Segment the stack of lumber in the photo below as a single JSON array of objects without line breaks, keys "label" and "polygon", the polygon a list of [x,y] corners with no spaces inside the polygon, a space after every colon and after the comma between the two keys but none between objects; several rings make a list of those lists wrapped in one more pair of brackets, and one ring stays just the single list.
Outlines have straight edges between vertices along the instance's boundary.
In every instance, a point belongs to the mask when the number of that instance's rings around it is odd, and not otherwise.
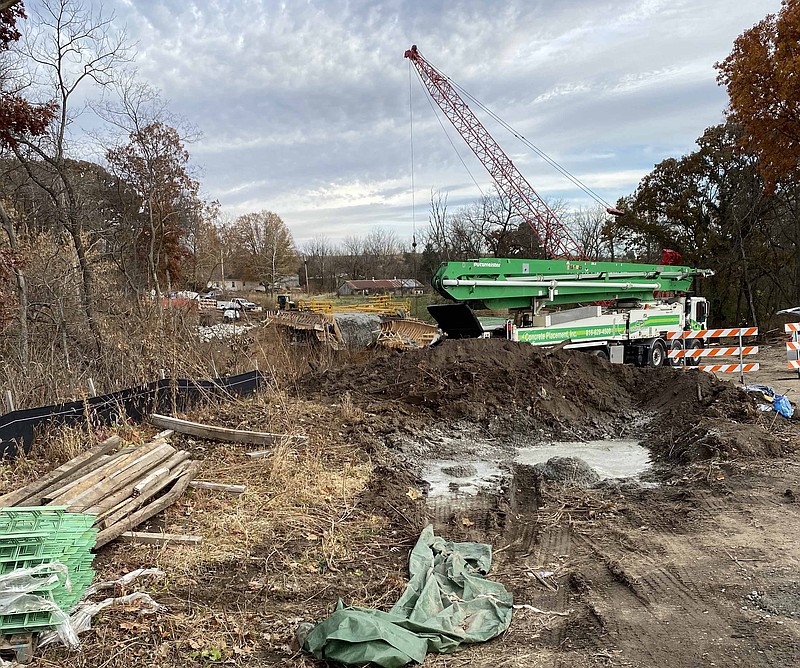
[{"label": "stack of lumber", "polygon": [[173,431],[167,430],[156,435],[151,441],[136,447],[121,447],[121,439],[115,436],[90,449],[22,488],[0,497],[0,508],[41,506],[63,508],[72,513],[85,513],[97,516],[93,525],[97,530],[96,548],[102,546],[162,511],[178,499],[198,473],[199,463],[191,460],[188,452],[176,449],[167,442]]}]

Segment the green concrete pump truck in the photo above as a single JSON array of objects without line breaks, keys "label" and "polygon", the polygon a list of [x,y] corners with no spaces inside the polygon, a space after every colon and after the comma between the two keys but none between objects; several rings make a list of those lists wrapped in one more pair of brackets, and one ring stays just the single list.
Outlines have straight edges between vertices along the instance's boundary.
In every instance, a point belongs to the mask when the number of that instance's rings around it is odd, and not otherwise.
[{"label": "green concrete pump truck", "polygon": [[[539,346],[561,345],[566,348],[579,348],[618,363],[657,367],[668,363],[668,333],[692,329],[705,329],[708,315],[708,300],[690,293],[696,278],[709,276],[714,272],[682,266],[576,260],[536,260],[512,258],[483,258],[462,262],[444,262],[431,280],[435,291],[457,303],[431,305],[429,311],[444,332],[451,338],[502,337]],[[475,309],[507,310],[508,317],[479,317]],[[702,338],[687,342],[693,347],[702,347]],[[685,341],[673,340],[672,347],[681,348]]]}]

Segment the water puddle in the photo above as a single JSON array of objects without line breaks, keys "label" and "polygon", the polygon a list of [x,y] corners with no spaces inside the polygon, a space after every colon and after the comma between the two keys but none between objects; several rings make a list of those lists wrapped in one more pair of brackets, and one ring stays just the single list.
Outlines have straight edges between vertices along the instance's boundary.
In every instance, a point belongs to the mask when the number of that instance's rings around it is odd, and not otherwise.
[{"label": "water puddle", "polygon": [[554,457],[570,457],[582,459],[603,479],[612,478],[636,478],[651,465],[650,452],[636,441],[622,440],[600,440],[584,442],[553,442],[519,449],[515,458],[516,463],[528,465],[543,463]]},{"label": "water puddle", "polygon": [[[428,498],[432,500],[445,498],[454,499],[468,499],[484,492],[497,493],[508,480],[520,478],[523,470],[532,473],[531,466],[545,462],[554,457],[569,457],[582,459],[599,475],[600,479],[637,478],[651,465],[650,452],[636,441],[624,440],[601,440],[585,442],[555,442],[520,448],[498,448],[496,444],[464,452],[464,458],[426,460],[421,476],[429,485]],[[445,452],[452,457],[454,452]]]},{"label": "water puddle", "polygon": [[494,461],[475,461],[437,460],[439,461],[428,461],[421,477],[429,484],[428,497],[453,496],[475,496],[482,490],[499,490],[503,475],[500,464]]}]

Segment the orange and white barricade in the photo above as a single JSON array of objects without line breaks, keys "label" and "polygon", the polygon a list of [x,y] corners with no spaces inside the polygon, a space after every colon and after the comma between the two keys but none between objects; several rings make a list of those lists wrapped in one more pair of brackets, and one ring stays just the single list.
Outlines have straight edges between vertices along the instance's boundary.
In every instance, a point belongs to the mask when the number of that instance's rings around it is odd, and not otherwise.
[{"label": "orange and white barricade", "polygon": [[791,340],[786,342],[787,356],[787,363],[789,368],[797,370],[800,377],[800,322],[796,323],[789,323],[785,324],[785,332],[791,334]]},{"label": "orange and white barricade", "polygon": [[[697,368],[706,372],[739,373],[744,383],[743,373],[759,370],[760,366],[758,362],[744,363],[744,356],[758,354],[759,346],[749,345],[745,346],[743,342],[744,337],[756,336],[759,332],[757,327],[733,328],[696,330],[678,332],[667,332],[667,339],[671,341],[679,340],[683,343],[683,347],[668,351],[669,359],[679,359],[683,363],[690,359],[716,358],[730,356],[739,356],[739,363],[717,364],[698,364]],[[687,349],[685,342],[692,339],[712,339],[715,338],[739,338],[738,346],[725,347],[721,346]]]}]

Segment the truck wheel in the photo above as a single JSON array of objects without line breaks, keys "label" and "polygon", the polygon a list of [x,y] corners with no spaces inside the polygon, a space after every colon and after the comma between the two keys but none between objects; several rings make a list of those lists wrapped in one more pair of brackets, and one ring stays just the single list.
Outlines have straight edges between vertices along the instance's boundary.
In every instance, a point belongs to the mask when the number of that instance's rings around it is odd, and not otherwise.
[{"label": "truck wheel", "polygon": [[652,344],[650,348],[649,359],[648,363],[651,368],[657,368],[663,366],[667,358],[666,349],[666,345],[663,340],[657,339]]},{"label": "truck wheel", "polygon": [[[700,339],[693,339],[687,347],[692,350],[700,349],[704,347],[704,342]],[[698,366],[700,363],[702,358],[687,358],[687,366]]]},{"label": "truck wheel", "polygon": [[[688,362],[688,358],[671,358],[667,357],[667,365],[674,367],[678,367],[682,366],[682,361],[687,360]],[[670,351],[683,350],[684,346],[681,340],[676,339],[671,342]]]},{"label": "truck wheel", "polygon": [[609,361],[609,355],[606,349],[595,349],[590,351],[590,354],[605,361]]}]

